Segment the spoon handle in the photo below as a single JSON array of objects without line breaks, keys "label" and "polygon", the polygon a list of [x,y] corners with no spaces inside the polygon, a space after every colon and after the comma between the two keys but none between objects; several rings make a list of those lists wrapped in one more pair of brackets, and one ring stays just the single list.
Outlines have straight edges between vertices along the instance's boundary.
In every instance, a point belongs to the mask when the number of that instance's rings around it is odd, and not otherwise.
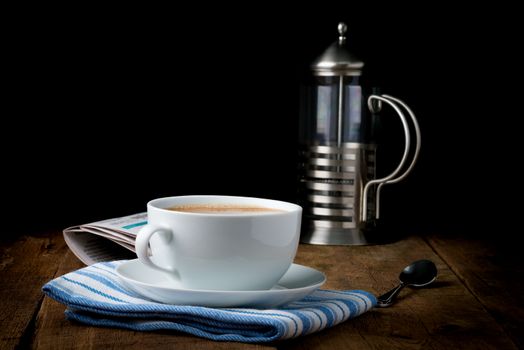
[{"label": "spoon handle", "polygon": [[406,285],[406,284],[401,282],[398,286],[389,291],[382,295],[377,298],[377,307],[389,307],[393,302],[395,298],[398,294]]}]

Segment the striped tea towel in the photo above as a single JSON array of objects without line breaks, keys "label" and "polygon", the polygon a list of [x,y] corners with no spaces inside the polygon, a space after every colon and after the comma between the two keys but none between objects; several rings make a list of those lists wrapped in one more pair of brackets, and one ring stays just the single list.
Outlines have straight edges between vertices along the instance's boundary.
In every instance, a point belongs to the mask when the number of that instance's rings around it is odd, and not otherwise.
[{"label": "striped tea towel", "polygon": [[67,306],[66,317],[89,325],[125,328],[140,331],[163,330],[175,330],[214,340],[248,342],[267,342],[298,337],[325,329],[357,316],[371,309],[376,303],[376,297],[366,291],[356,290],[343,291],[325,290],[318,290],[301,300],[273,309],[264,310],[241,308],[212,308],[163,304],[148,300],[125,287],[115,273],[115,268],[124,261],[118,261],[95,264],[64,275],[49,282],[43,286],[44,293],[50,297]]}]

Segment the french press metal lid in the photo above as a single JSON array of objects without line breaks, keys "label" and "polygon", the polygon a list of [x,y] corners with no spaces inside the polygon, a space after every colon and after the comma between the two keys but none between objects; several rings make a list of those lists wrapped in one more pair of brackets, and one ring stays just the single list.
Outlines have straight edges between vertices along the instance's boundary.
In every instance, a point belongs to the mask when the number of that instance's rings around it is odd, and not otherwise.
[{"label": "french press metal lid", "polygon": [[364,63],[348,50],[346,39],[347,26],[343,23],[339,23],[338,28],[339,36],[338,40],[328,47],[323,54],[318,57],[311,66],[311,67],[315,76],[360,76],[364,65]]}]

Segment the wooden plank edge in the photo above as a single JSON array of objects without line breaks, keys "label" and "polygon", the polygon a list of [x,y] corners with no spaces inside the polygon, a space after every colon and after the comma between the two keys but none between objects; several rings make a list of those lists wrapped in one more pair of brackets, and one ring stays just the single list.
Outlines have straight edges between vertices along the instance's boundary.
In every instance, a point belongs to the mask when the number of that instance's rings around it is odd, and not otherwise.
[{"label": "wooden plank edge", "polygon": [[454,274],[468,292],[472,295],[482,308],[493,320],[501,329],[508,339],[514,346],[517,350],[519,347],[515,342],[512,334],[502,325],[498,322],[495,316],[491,310],[486,306],[482,299],[478,297],[474,290],[472,290],[463,276],[461,272],[457,269],[446,259],[445,255],[440,253],[437,245],[433,243],[431,237],[424,236],[423,239],[428,245],[440,258],[448,267]]}]

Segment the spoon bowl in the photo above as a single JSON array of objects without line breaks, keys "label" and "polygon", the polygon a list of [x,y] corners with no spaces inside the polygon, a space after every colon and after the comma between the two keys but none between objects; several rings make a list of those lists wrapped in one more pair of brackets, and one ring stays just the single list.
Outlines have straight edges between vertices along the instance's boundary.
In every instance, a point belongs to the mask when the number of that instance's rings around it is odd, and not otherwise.
[{"label": "spoon bowl", "polygon": [[418,260],[407,266],[403,270],[399,276],[399,280],[407,285],[417,287],[422,287],[427,285],[431,283],[436,280],[437,274],[437,269],[435,265],[432,261],[428,260]]}]

